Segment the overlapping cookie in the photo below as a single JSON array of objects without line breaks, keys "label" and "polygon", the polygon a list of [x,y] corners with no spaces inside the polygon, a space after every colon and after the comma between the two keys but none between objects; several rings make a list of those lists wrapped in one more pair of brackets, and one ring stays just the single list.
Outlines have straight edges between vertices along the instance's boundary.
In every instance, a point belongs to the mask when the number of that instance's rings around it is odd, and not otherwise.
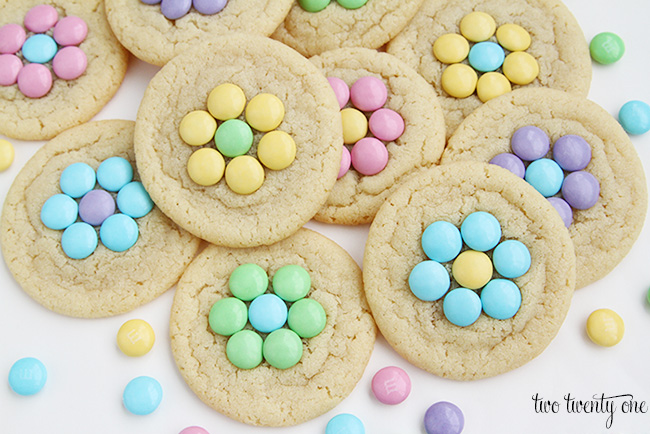
[{"label": "overlapping cookie", "polygon": [[391,55],[364,48],[347,48],[327,52],[310,59],[328,78],[339,99],[345,144],[339,177],[326,204],[314,218],[323,222],[345,224],[361,224],[370,222],[385,199],[408,175],[418,168],[430,166],[437,163],[444,148],[445,138],[442,110],[432,88],[412,69]]},{"label": "overlapping cookie", "polygon": [[302,228],[289,238],[273,245],[246,249],[231,249],[210,245],[194,260],[180,280],[173,304],[170,325],[173,355],[184,379],[201,400],[221,413],[247,424],[267,426],[286,426],[302,423],[330,410],[349,394],[361,377],[371,354],[375,338],[375,325],[364,298],[361,271],[354,261],[341,247],[319,234]]},{"label": "overlapping cookie", "polygon": [[363,263],[364,288],[371,310],[379,328],[391,346],[411,363],[436,375],[461,380],[472,380],[504,373],[526,363],[541,353],[556,335],[567,313],[575,284],[575,257],[569,233],[553,207],[530,186],[503,168],[479,162],[463,162],[443,165],[423,171],[409,180],[392,195],[380,209],[371,225]]},{"label": "overlapping cookie", "polygon": [[23,140],[39,140],[48,139],[69,128],[90,120],[110,99],[118,89],[126,73],[127,53],[112,33],[103,10],[103,3],[99,0],[38,0],[16,1],[2,0],[0,4],[1,15],[0,20],[0,133]]},{"label": "overlapping cookie", "polygon": [[577,259],[577,288],[583,287],[605,276],[619,263],[628,252],[641,231],[647,210],[647,189],[642,164],[628,136],[614,118],[598,105],[583,98],[556,90],[541,89],[521,89],[494,99],[466,118],[449,140],[442,158],[443,163],[471,160],[494,163],[507,168],[530,183],[558,209],[573,240]]},{"label": "overlapping cookie", "polygon": [[558,0],[472,0],[459,3],[443,0],[426,0],[416,16],[403,31],[388,44],[387,51],[406,62],[427,80],[437,91],[444,109],[448,137],[452,134],[462,120],[485,101],[519,87],[549,87],[587,96],[591,79],[591,63],[587,44],[581,29],[570,11]]},{"label": "overlapping cookie", "polygon": [[32,157],[17,176],[8,193],[3,207],[1,240],[3,257],[14,278],[30,296],[47,308],[62,314],[79,317],[104,317],[127,312],[155,298],[175,284],[197,251],[200,241],[176,226],[157,209],[140,183],[135,168],[133,146],[133,121],[96,121],[68,130],[49,142]]}]

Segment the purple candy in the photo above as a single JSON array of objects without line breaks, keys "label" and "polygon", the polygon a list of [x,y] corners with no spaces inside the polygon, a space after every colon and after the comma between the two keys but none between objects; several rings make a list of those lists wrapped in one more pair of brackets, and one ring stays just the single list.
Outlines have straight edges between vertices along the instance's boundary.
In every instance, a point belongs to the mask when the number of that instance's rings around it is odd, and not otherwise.
[{"label": "purple candy", "polygon": [[593,175],[588,172],[582,171],[573,172],[566,176],[562,188],[562,193],[563,197],[569,205],[575,209],[584,210],[591,208],[598,201],[600,190],[599,182]]},{"label": "purple candy", "polygon": [[511,138],[511,148],[516,155],[523,160],[528,161],[533,161],[543,157],[547,154],[550,148],[550,140],[546,133],[538,127],[532,126],[525,126],[515,131]]},{"label": "purple candy", "polygon": [[178,19],[184,16],[188,13],[192,6],[192,0],[162,0],[161,5],[161,11],[166,18],[170,20]]},{"label": "purple candy", "polygon": [[567,171],[577,171],[586,168],[591,159],[591,147],[582,137],[575,135],[566,135],[559,138],[555,143],[553,149],[553,159],[559,164],[561,168]]},{"label": "purple candy", "polygon": [[193,6],[199,13],[207,15],[212,15],[217,13],[221,11],[227,4],[227,0],[193,0]]},{"label": "purple candy", "polygon": [[115,200],[113,198],[109,193],[104,190],[95,189],[85,194],[79,202],[79,214],[81,219],[90,225],[97,226],[101,225],[105,219],[114,214],[116,206]]},{"label": "purple candy", "polygon": [[573,212],[570,206],[564,199],[557,197],[549,197],[548,200],[551,204],[556,210],[559,214],[564,223],[567,228],[572,224],[573,220]]},{"label": "purple candy", "polygon": [[459,434],[462,432],[464,425],[464,419],[462,411],[455,405],[449,402],[444,401],[440,401],[428,408],[424,417],[424,423],[427,434]]},{"label": "purple candy", "polygon": [[157,4],[161,2],[161,0],[141,0],[141,2],[147,4],[152,5]]},{"label": "purple candy", "polygon": [[515,155],[511,153],[501,153],[492,158],[489,163],[497,165],[503,168],[508,170],[523,179],[525,174],[525,168],[524,164],[520,158]]}]

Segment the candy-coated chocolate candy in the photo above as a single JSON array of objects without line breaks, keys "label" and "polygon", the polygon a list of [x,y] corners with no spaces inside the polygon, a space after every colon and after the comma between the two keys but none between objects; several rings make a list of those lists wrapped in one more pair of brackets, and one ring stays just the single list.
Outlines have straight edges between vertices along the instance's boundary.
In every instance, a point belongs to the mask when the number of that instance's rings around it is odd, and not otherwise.
[{"label": "candy-coated chocolate candy", "polygon": [[318,12],[326,8],[329,4],[331,0],[299,0],[300,6],[305,10],[309,12]]},{"label": "candy-coated chocolate candy", "polygon": [[257,149],[257,154],[258,158],[263,165],[272,170],[281,170],[289,166],[294,161],[296,154],[296,145],[294,140],[288,133],[281,131],[272,131],[265,134],[259,141]]},{"label": "candy-coated chocolate candy", "polygon": [[231,119],[222,123],[217,129],[214,138],[216,147],[224,156],[232,158],[246,154],[250,149],[252,145],[254,136],[252,130],[248,124],[238,119]]},{"label": "candy-coated chocolate candy", "polygon": [[340,111],[342,123],[344,144],[353,144],[365,137],[368,129],[368,122],[366,116],[358,110],[354,108],[347,108]]},{"label": "candy-coated chocolate candy", "polygon": [[650,130],[650,106],[644,102],[636,100],[632,100],[624,104],[619,111],[618,116],[619,121],[625,131],[632,135],[638,135],[646,133]]},{"label": "candy-coated chocolate candy", "polygon": [[286,323],[288,313],[286,304],[281,298],[274,294],[264,294],[255,298],[251,303],[248,309],[248,318],[252,327],[263,333],[270,333],[280,328]]},{"label": "candy-coated chocolate candy", "polygon": [[382,108],[375,111],[371,116],[368,123],[370,130],[375,137],[381,140],[389,142],[396,140],[403,134],[405,126],[403,118],[396,112],[390,109]]},{"label": "candy-coated chocolate candy", "polygon": [[501,230],[499,222],[494,216],[486,212],[480,211],[472,213],[466,217],[461,225],[460,231],[463,240],[468,247],[479,252],[484,252],[493,248],[497,245],[501,237]]},{"label": "candy-coated chocolate candy", "polygon": [[9,168],[13,162],[15,153],[13,146],[9,141],[0,138],[0,172],[1,172]]},{"label": "candy-coated chocolate candy", "polygon": [[504,74],[512,83],[520,85],[525,85],[530,83],[535,80],[539,73],[539,66],[535,58],[526,52],[511,52],[504,60],[502,69]]},{"label": "candy-coated chocolate candy", "polygon": [[153,329],[150,324],[143,320],[139,319],[131,319],[122,324],[117,334],[117,344],[120,350],[126,355],[132,357],[139,357],[148,353],[154,345],[155,339],[155,334]]},{"label": "candy-coated chocolate candy", "polygon": [[560,166],[555,161],[545,158],[543,158],[532,162],[527,168],[524,179],[536,189],[541,194],[546,197],[554,196],[562,187],[564,179],[564,174]]},{"label": "candy-coated chocolate candy", "polygon": [[525,161],[532,161],[545,157],[550,148],[550,140],[547,134],[542,130],[535,126],[525,126],[516,130],[511,137],[511,147],[514,153],[520,158]]},{"label": "candy-coated chocolate candy", "polygon": [[339,172],[337,176],[337,180],[341,178],[348,172],[351,165],[351,157],[350,152],[347,147],[343,146],[342,151],[341,162]]},{"label": "candy-coated chocolate candy", "polygon": [[116,200],[119,210],[123,213],[133,218],[139,218],[148,214],[153,208],[154,204],[141,182],[133,181],[126,185],[118,192]]},{"label": "candy-coated chocolate candy", "polygon": [[586,327],[587,333],[590,339],[595,343],[599,345],[609,347],[618,344],[623,338],[625,327],[622,319],[615,311],[608,309],[598,309],[590,314],[587,320]]},{"label": "candy-coated chocolate candy", "polygon": [[648,291],[646,294],[646,299],[648,302],[649,304],[650,302],[650,287]]},{"label": "candy-coated chocolate candy", "polygon": [[495,71],[497,69],[503,64],[505,56],[503,49],[499,44],[489,41],[485,41],[474,44],[470,50],[469,55],[469,62],[472,67],[477,70],[483,72]]},{"label": "candy-coated chocolate candy", "polygon": [[37,63],[31,63],[23,66],[20,70],[17,77],[17,84],[20,91],[26,96],[30,98],[39,98],[46,95],[50,90],[52,86],[52,75],[49,69],[44,65]]},{"label": "candy-coated chocolate candy", "polygon": [[433,52],[435,57],[442,63],[449,64],[458,63],[462,61],[468,56],[470,48],[467,39],[460,35],[455,33],[448,33],[450,34],[445,34],[437,38],[433,45]]},{"label": "candy-coated chocolate candy", "polygon": [[255,332],[251,330],[242,330],[229,337],[226,347],[226,351],[227,357],[232,364],[241,369],[252,369],[258,366],[263,361],[263,339]]},{"label": "candy-coated chocolate candy", "polygon": [[507,240],[500,243],[494,250],[492,260],[496,271],[504,277],[509,278],[518,278],[527,272],[531,264],[531,256],[527,247],[519,241],[515,240]]},{"label": "candy-coated chocolate candy", "polygon": [[45,63],[50,61],[55,55],[58,49],[57,44],[51,36],[44,34],[36,34],[29,37],[24,43],[21,51],[25,59],[33,63]]},{"label": "candy-coated chocolate candy", "polygon": [[269,282],[268,276],[265,270],[256,264],[249,263],[238,266],[231,274],[229,278],[229,289],[234,296],[244,301],[250,301],[261,295],[267,290]]},{"label": "candy-coated chocolate candy", "polygon": [[429,225],[423,233],[421,242],[423,250],[428,257],[433,260],[442,263],[453,260],[459,254],[462,247],[462,241],[460,232],[456,226],[446,221],[438,221]]},{"label": "candy-coated chocolate candy", "polygon": [[492,279],[482,290],[480,296],[484,312],[489,316],[496,319],[501,320],[512,318],[518,311],[521,305],[522,298],[520,290],[514,282],[504,279]]},{"label": "candy-coated chocolate candy", "polygon": [[556,210],[559,214],[564,224],[567,228],[572,224],[573,220],[573,213],[572,209],[568,203],[564,199],[557,197],[549,197],[548,200],[551,204]]},{"label": "candy-coated chocolate candy", "polygon": [[285,115],[285,111],[283,103],[277,96],[266,93],[262,93],[253,97],[246,108],[245,115],[246,120],[251,127],[262,132],[266,132],[277,128],[281,123]]},{"label": "candy-coated chocolate candy", "polygon": [[371,137],[367,137],[360,140],[352,147],[351,154],[351,163],[355,170],[364,175],[372,176],[380,172],[387,166],[389,155],[385,144],[375,138]]},{"label": "candy-coated chocolate candy", "polygon": [[161,0],[161,11],[166,18],[170,20],[175,20],[184,17],[190,10],[192,6],[192,0]]},{"label": "candy-coated chocolate candy", "polygon": [[337,0],[338,4],[342,6],[347,9],[357,9],[366,4],[368,0]]},{"label": "candy-coated chocolate candy", "polygon": [[67,256],[73,259],[84,259],[92,254],[95,250],[98,244],[98,239],[96,231],[91,225],[81,222],[77,222],[66,228],[61,237],[61,245],[64,252]]},{"label": "candy-coated chocolate candy", "polygon": [[531,41],[531,36],[524,28],[516,24],[508,23],[500,26],[496,31],[496,37],[499,44],[504,48],[510,51],[523,51],[530,47]]},{"label": "candy-coated chocolate candy", "polygon": [[496,23],[493,17],[484,12],[474,11],[463,17],[460,23],[460,31],[462,35],[470,41],[475,42],[480,42],[485,41],[495,34],[496,27]]},{"label": "candy-coated chocolate candy", "polygon": [[577,171],[567,175],[562,186],[562,195],[568,204],[575,209],[584,210],[588,209],[595,205],[598,200],[600,192],[600,186],[598,181],[591,173],[584,171]]},{"label": "candy-coated chocolate candy", "polygon": [[461,327],[465,327],[471,325],[477,320],[481,313],[482,308],[481,301],[477,293],[469,289],[460,287],[450,291],[445,297],[443,301],[443,312],[446,318],[453,324]]},{"label": "candy-coated chocolate candy", "polygon": [[198,426],[191,426],[185,428],[178,433],[181,434],[209,434],[209,432],[203,428]]},{"label": "candy-coated chocolate candy", "polygon": [[210,186],[215,184],[220,181],[223,176],[225,168],[225,162],[223,156],[216,150],[212,148],[200,148],[192,154],[188,160],[187,166],[188,174],[195,183],[205,186]]},{"label": "candy-coated chocolate candy", "polygon": [[124,214],[114,214],[106,219],[102,224],[100,228],[100,238],[104,246],[113,251],[120,252],[127,250],[134,245],[138,238],[139,233],[138,226],[134,219]]},{"label": "candy-coated chocolate candy", "polygon": [[341,413],[329,420],[326,427],[325,434],[365,434],[365,429],[363,424],[360,419],[351,414]]},{"label": "candy-coated chocolate candy", "polygon": [[75,46],[69,46],[61,49],[53,58],[52,65],[54,73],[60,78],[66,80],[72,80],[77,78],[85,72],[87,65],[87,59],[85,53],[79,48]]},{"label": "candy-coated chocolate candy", "polygon": [[277,270],[273,277],[272,282],[273,292],[282,299],[289,302],[293,302],[306,296],[311,288],[311,279],[309,273],[303,267],[296,265],[286,265]]},{"label": "candy-coated chocolate candy", "polygon": [[58,22],[54,28],[53,35],[54,40],[60,45],[65,47],[66,46],[78,45],[83,42],[87,35],[88,29],[87,25],[84,20],[76,16],[68,16],[58,21]]},{"label": "candy-coated chocolate candy", "polygon": [[435,261],[430,260],[418,263],[412,270],[408,280],[409,286],[413,294],[419,299],[425,301],[434,301],[440,299],[448,290],[450,286],[450,278],[447,269],[442,265]]},{"label": "candy-coated chocolate candy", "polygon": [[492,263],[489,258],[485,253],[472,250],[466,250],[458,255],[452,265],[452,275],[458,284],[468,289],[478,289],[482,287],[491,279],[493,271]]},{"label": "candy-coated chocolate candy", "polygon": [[69,196],[76,198],[81,197],[93,189],[96,183],[96,175],[94,169],[85,163],[79,162],[78,163],[74,163],[66,167],[61,174],[59,183],[62,191]]},{"label": "candy-coated chocolate candy", "polygon": [[226,183],[235,193],[242,194],[252,194],[260,188],[264,181],[264,169],[257,159],[247,155],[243,155],[236,157],[230,161],[226,167],[225,174]]},{"label": "candy-coated chocolate candy", "polygon": [[14,54],[20,50],[26,39],[26,33],[23,27],[15,23],[11,23],[0,27],[0,54]]},{"label": "candy-coated chocolate candy", "polygon": [[354,82],[350,89],[350,97],[353,105],[363,111],[373,111],[382,107],[385,103],[387,99],[387,88],[382,80],[373,76],[366,76],[360,78]]},{"label": "candy-coated chocolate candy", "polygon": [[25,27],[30,31],[36,33],[44,33],[55,25],[58,20],[58,14],[55,8],[49,5],[39,5],[31,8],[25,15],[24,22]]},{"label": "candy-coated chocolate candy", "polygon": [[476,88],[478,79],[477,75],[474,69],[467,65],[458,63],[459,64],[453,64],[445,68],[441,76],[441,83],[443,90],[451,96],[458,98],[465,98],[473,94]]},{"label": "candy-coated chocolate candy", "polygon": [[28,396],[38,393],[45,385],[47,378],[47,371],[43,363],[38,359],[30,357],[26,357],[18,360],[13,364],[9,372],[8,379],[11,389],[19,395]]},{"label": "candy-coated chocolate candy", "polygon": [[212,15],[217,13],[221,11],[227,4],[227,0],[193,0],[192,3],[194,7],[199,13],[207,15]]},{"label": "candy-coated chocolate candy", "polygon": [[513,154],[508,152],[509,153],[502,153],[497,155],[490,160],[489,163],[497,165],[508,170],[519,177],[524,179],[525,171],[525,166],[522,160],[517,156]]},{"label": "candy-coated chocolate candy", "polygon": [[[328,77],[327,79],[334,92],[336,97],[339,104],[340,109],[343,109],[348,102],[350,97],[350,90],[348,85],[341,79],[337,77]],[[329,3],[329,0],[326,1]]]},{"label": "candy-coated chocolate candy", "polygon": [[97,183],[103,188],[108,191],[117,192],[128,183],[132,181],[133,177],[133,169],[129,161],[121,157],[110,157],[102,162],[97,169]]},{"label": "candy-coated chocolate candy", "polygon": [[477,86],[477,95],[482,102],[486,102],[494,98],[511,91],[512,89],[510,82],[503,74],[495,72],[487,72],[478,79]]},{"label": "candy-coated chocolate candy", "polygon": [[371,384],[372,391],[376,398],[382,403],[390,405],[395,405],[404,401],[410,393],[411,389],[411,382],[407,373],[401,368],[394,366],[389,366],[379,370],[373,377]]},{"label": "candy-coated chocolate candy", "polygon": [[289,310],[287,323],[292,330],[302,338],[310,338],[318,335],[324,328],[326,324],[326,314],[322,306],[316,300],[308,299],[301,299],[292,304]]},{"label": "candy-coated chocolate candy", "polygon": [[105,219],[114,214],[116,207],[115,199],[105,190],[97,189],[95,190],[91,190],[82,197],[79,203],[79,217],[85,222],[93,226],[99,226]]},{"label": "candy-coated chocolate candy", "polygon": [[194,146],[200,146],[205,144],[212,140],[217,129],[217,123],[213,116],[209,113],[203,110],[196,110],[185,115],[181,121],[179,127],[179,134],[182,140],[189,145]]},{"label": "candy-coated chocolate candy", "polygon": [[225,336],[230,336],[242,330],[248,321],[248,313],[247,308],[244,302],[234,297],[228,297],[220,300],[213,304],[209,314],[209,324],[212,330],[216,333]]},{"label": "candy-coated chocolate candy", "polygon": [[266,338],[263,345],[263,355],[265,360],[272,366],[278,369],[287,369],[297,364],[300,360],[302,356],[303,350],[302,340],[294,331],[287,329],[278,329],[269,334]]},{"label": "candy-coated chocolate candy", "polygon": [[158,4],[162,1],[160,0],[140,0],[142,3],[152,5]]},{"label": "candy-coated chocolate candy", "polygon": [[427,409],[424,418],[424,424],[427,434],[459,434],[462,432],[464,425],[464,419],[462,411],[457,406],[452,403],[444,401],[441,401],[434,404]]},{"label": "candy-coated chocolate candy", "polygon": [[12,54],[0,54],[0,86],[9,86],[15,84],[17,81],[18,75],[23,66],[22,61],[16,55]]},{"label": "candy-coated chocolate candy", "polygon": [[56,230],[64,229],[71,225],[76,221],[78,214],[78,206],[76,201],[66,194],[56,194],[47,199],[42,207],[40,216],[41,220],[45,226],[51,229]]},{"label": "candy-coated chocolate candy", "polygon": [[163,392],[160,383],[152,377],[144,376],[140,376],[130,381],[125,388],[123,394],[123,404],[128,411],[136,415],[148,415],[157,409],[162,399]]},{"label": "candy-coated chocolate candy", "polygon": [[207,102],[208,111],[218,120],[227,120],[237,118],[243,112],[246,102],[246,98],[242,89],[237,85],[230,83],[224,83],[214,88],[209,94]]},{"label": "candy-coated chocolate candy", "polygon": [[556,140],[554,144],[552,154],[554,159],[559,165],[563,169],[567,171],[575,171],[582,170],[587,167],[591,159],[591,146],[587,143],[585,139],[577,135],[565,135]]},{"label": "candy-coated chocolate candy", "polygon": [[621,59],[625,51],[624,41],[616,34],[609,32],[604,32],[596,35],[591,41],[589,45],[589,48],[592,59],[598,63],[606,65],[611,64]]}]

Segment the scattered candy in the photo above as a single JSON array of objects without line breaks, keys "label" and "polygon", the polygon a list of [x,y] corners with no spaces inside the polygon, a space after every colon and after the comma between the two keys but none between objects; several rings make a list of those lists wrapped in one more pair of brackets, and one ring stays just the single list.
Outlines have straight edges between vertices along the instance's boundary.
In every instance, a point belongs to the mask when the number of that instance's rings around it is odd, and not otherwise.
[{"label": "scattered candy", "polygon": [[4,171],[10,167],[14,160],[15,153],[12,144],[8,141],[0,138],[0,172]]},{"label": "scattered candy", "polygon": [[352,414],[342,413],[329,420],[326,427],[325,434],[365,434],[365,429],[361,420]]},{"label": "scattered candy", "polygon": [[427,409],[424,418],[424,423],[427,434],[459,434],[462,432],[464,425],[464,417],[462,412],[457,406],[452,403],[444,401],[441,401],[434,404]]},{"label": "scattered candy", "polygon": [[40,360],[30,357],[20,359],[13,364],[9,372],[8,378],[9,384],[12,390],[19,395],[28,396],[38,393],[45,385],[47,378],[47,372],[45,366]]},{"label": "scattered candy", "polygon": [[191,426],[183,429],[179,434],[209,434],[209,432],[203,428],[198,426]]},{"label": "scattered candy", "polygon": [[626,132],[632,135],[638,135],[646,133],[650,130],[650,106],[644,102],[636,100],[632,100],[624,104],[619,111],[618,116],[619,121]]},{"label": "scattered candy", "polygon": [[411,382],[407,373],[401,368],[394,366],[390,366],[381,369],[375,374],[372,380],[372,390],[376,398],[382,403],[390,405],[395,405],[404,401],[410,393],[411,389]]},{"label": "scattered candy", "polygon": [[132,357],[139,357],[148,353],[154,345],[155,339],[155,334],[153,328],[146,321],[139,319],[132,319],[123,324],[118,331],[117,336],[117,344],[120,350],[126,355]]},{"label": "scattered candy", "polygon": [[158,381],[151,377],[146,376],[142,376],[132,379],[127,385],[124,390],[123,397],[123,402],[126,409],[130,412],[136,415],[148,415],[157,409],[162,399],[162,387]]},{"label": "scattered candy", "polygon": [[617,345],[623,337],[625,327],[622,319],[615,311],[608,309],[598,309],[589,315],[586,325],[587,334],[592,341],[598,345],[607,347]]},{"label": "scattered candy", "polygon": [[596,35],[591,41],[589,45],[590,54],[593,60],[601,64],[606,65],[611,64],[621,59],[625,51],[624,41],[616,34],[608,32],[604,32]]}]

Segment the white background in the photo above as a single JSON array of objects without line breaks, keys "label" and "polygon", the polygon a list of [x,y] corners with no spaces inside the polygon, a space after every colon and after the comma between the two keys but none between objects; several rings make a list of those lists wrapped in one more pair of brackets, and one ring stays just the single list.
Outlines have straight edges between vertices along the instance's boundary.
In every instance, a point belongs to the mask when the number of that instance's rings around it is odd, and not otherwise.
[{"label": "white background", "polygon": [[[560,333],[541,356],[519,369],[493,378],[472,382],[460,382],[438,378],[405,362],[379,337],[367,370],[352,394],[331,412],[302,425],[290,428],[255,428],[235,422],[207,407],[191,392],[178,373],[169,347],[168,318],[174,290],[130,313],[111,318],[92,320],[74,319],[52,313],[29,298],[14,281],[3,262],[0,266],[0,433],[177,433],[187,426],[200,424],[211,433],[264,434],[324,433],[326,422],[336,414],[349,411],[362,419],[369,434],[425,433],[422,421],[425,410],[440,399],[456,403],[465,414],[465,433],[650,433],[650,414],[622,414],[619,399],[611,430],[604,427],[608,414],[567,414],[562,397],[568,393],[583,400],[599,395],[632,394],[637,401],[650,402],[650,306],[645,299],[650,283],[650,229],[647,224],[630,253],[606,278],[577,292]],[[589,97],[615,116],[624,102],[637,99],[650,103],[648,24],[650,2],[646,0],[567,0],[567,5],[582,27],[588,42],[598,32],[613,31],[625,40],[626,54],[620,62],[609,66],[593,65],[593,80]],[[94,119],[134,118],[145,86],[158,69],[132,58],[125,81],[116,96]],[[370,380],[376,371],[387,365],[397,365],[408,371],[414,386],[406,402],[393,407],[380,404],[370,392]],[[152,376],[161,382],[165,395],[159,408],[149,416],[134,416],[125,410],[120,399],[125,385],[140,374]],[[38,357],[48,368],[48,382],[39,395],[21,397],[11,391],[6,380],[10,367],[17,359],[28,356]],[[129,358],[121,353],[114,342],[119,325],[131,318],[141,318],[152,324],[158,338],[152,351],[142,358]],[[613,348],[597,347],[585,334],[585,320],[593,310],[607,307],[619,312],[627,328],[622,342]],[[310,222],[307,226],[325,234],[341,245],[361,264],[368,227],[339,227]],[[44,142],[22,142],[11,139],[17,153],[13,165],[0,175],[0,201],[4,198],[14,176]],[[648,174],[650,174],[650,133],[631,138]],[[536,394],[561,403],[559,414],[535,414],[532,398]]]}]

